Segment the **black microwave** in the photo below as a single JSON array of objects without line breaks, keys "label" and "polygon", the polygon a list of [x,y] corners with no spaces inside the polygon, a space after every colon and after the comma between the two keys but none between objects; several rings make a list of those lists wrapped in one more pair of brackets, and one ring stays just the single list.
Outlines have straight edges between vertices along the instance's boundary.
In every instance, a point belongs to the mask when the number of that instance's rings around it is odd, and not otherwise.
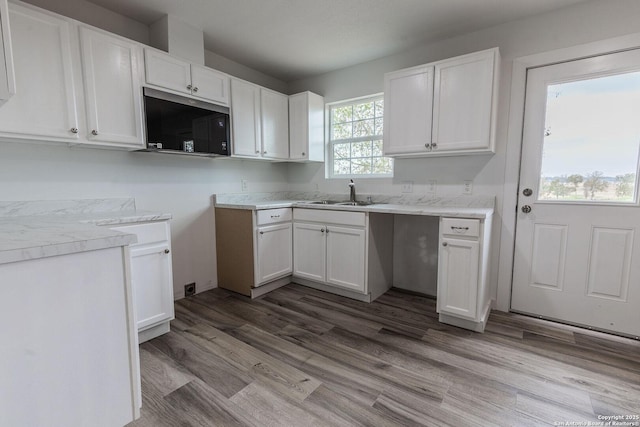
[{"label": "black microwave", "polygon": [[144,100],[147,146],[147,151],[206,156],[230,156],[230,123],[229,108],[196,100],[149,88],[144,88]]}]

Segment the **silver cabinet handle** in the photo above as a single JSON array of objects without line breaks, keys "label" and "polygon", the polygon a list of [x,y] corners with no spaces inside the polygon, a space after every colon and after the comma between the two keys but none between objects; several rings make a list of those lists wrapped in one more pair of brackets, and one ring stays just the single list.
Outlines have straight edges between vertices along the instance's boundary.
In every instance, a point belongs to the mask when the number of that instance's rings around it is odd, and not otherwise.
[{"label": "silver cabinet handle", "polygon": [[74,127],[73,126],[70,130],[71,133],[76,134],[78,133],[78,128]]},{"label": "silver cabinet handle", "polygon": [[271,215],[271,216],[272,219],[276,218],[280,218],[280,215]]},{"label": "silver cabinet handle", "polygon": [[164,252],[165,254],[169,254],[170,252],[170,250],[169,249],[165,249]]},{"label": "silver cabinet handle", "polygon": [[94,129],[95,130],[92,130],[91,134],[95,136],[98,135],[98,131]]},{"label": "silver cabinet handle", "polygon": [[448,243],[447,242],[443,242],[442,245],[446,247],[447,245],[448,247]]},{"label": "silver cabinet handle", "polygon": [[192,90],[192,85],[190,84],[188,85],[187,86],[186,88],[189,90]]},{"label": "silver cabinet handle", "polygon": [[198,92],[198,87],[193,87],[192,91],[193,89],[193,92]]},{"label": "silver cabinet handle", "polygon": [[466,231],[469,230],[469,227],[452,226],[451,225],[451,229],[454,230],[462,230]]}]

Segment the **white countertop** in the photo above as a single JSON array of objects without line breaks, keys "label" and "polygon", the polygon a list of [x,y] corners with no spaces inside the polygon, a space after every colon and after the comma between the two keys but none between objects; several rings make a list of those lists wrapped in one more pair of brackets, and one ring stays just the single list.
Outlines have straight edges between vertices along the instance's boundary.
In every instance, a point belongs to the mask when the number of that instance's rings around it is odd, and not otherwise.
[{"label": "white countertop", "polygon": [[[51,210],[52,214],[45,214],[40,208],[34,209],[35,203],[23,202],[24,206],[18,206],[18,202],[2,202],[2,207],[6,208],[4,212],[6,216],[0,216],[0,264],[15,262],[128,245],[136,242],[136,236],[112,230],[105,226],[128,223],[145,222],[171,219],[171,214],[129,210],[116,210],[101,212],[97,209],[85,209],[67,210],[68,214],[60,210]],[[135,210],[135,205],[127,204],[126,208]],[[10,210],[9,203],[13,203]],[[32,215],[23,215],[25,212]]]},{"label": "white countertop", "polygon": [[459,206],[451,205],[447,205],[446,200],[438,199],[437,203],[401,204],[381,203],[362,206],[356,206],[329,204],[313,204],[306,200],[278,200],[216,203],[216,208],[223,208],[253,210],[260,210],[292,207],[301,208],[329,210],[338,210],[379,213],[414,215],[436,216],[459,217],[481,219],[486,219],[492,216],[494,211],[494,207]]}]

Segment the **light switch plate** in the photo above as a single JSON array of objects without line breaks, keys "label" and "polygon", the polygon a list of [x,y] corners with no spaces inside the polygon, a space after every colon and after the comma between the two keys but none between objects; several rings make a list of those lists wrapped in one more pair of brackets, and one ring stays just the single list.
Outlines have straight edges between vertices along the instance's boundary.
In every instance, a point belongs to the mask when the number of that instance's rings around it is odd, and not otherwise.
[{"label": "light switch plate", "polygon": [[469,180],[465,180],[464,182],[463,189],[463,194],[466,195],[471,195],[473,192],[473,181]]}]

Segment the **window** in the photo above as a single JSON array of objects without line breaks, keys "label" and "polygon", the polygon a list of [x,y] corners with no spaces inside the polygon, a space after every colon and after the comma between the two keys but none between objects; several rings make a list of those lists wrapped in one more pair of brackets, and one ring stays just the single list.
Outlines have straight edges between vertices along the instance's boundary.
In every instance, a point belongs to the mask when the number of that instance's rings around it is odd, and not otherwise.
[{"label": "window", "polygon": [[393,177],[393,159],[383,156],[383,98],[381,94],[373,97],[362,98],[345,102],[329,104],[329,114],[328,178],[361,177]]}]

